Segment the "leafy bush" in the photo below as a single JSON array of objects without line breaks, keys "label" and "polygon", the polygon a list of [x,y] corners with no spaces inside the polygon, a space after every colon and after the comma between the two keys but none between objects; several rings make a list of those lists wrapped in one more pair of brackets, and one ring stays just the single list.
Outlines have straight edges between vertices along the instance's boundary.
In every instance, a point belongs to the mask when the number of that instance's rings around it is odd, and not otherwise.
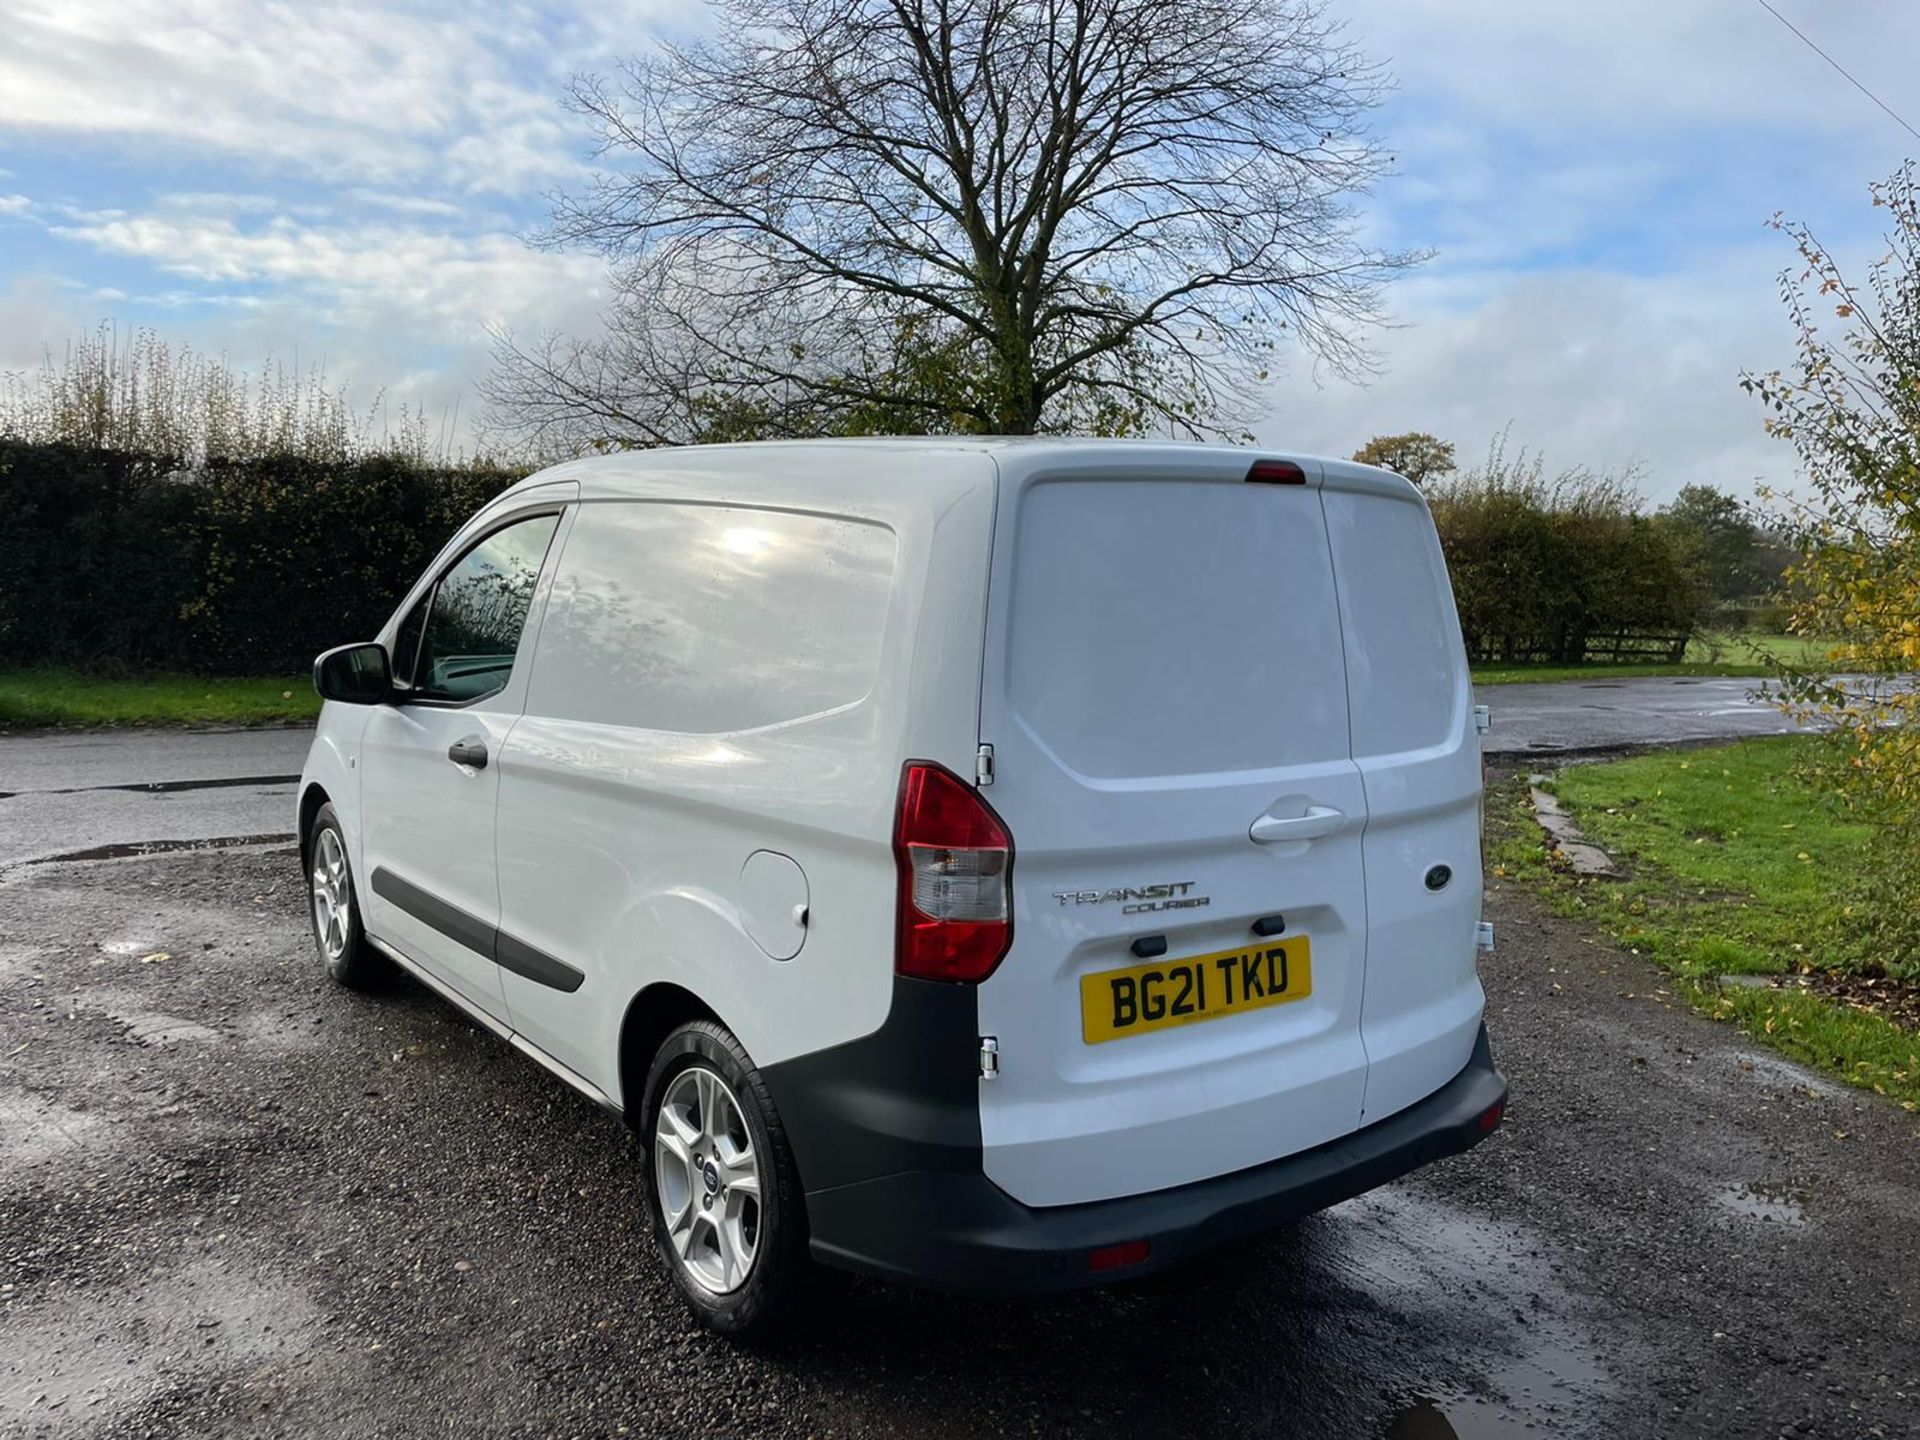
[{"label": "leafy bush", "polygon": [[1577,467],[1549,478],[1539,457],[1522,450],[1509,455],[1503,440],[1495,442],[1484,465],[1453,481],[1430,487],[1429,496],[1449,567],[1469,656],[1475,661],[1581,663],[1603,649],[1612,657],[1653,644],[1677,655],[1702,618],[1707,598],[1687,545],[1672,528],[1642,514],[1632,473],[1612,477]]},{"label": "leafy bush", "polygon": [[1853,679],[1805,673],[1787,676],[1793,705],[1822,723],[1833,753],[1827,781],[1879,832],[1874,864],[1850,879],[1853,924],[1897,974],[1920,975],[1920,690],[1913,678],[1920,665],[1920,177],[1911,161],[1870,189],[1873,207],[1885,211],[1885,249],[1861,274],[1851,275],[1805,225],[1775,221],[1797,250],[1797,263],[1781,276],[1781,291],[1795,335],[1796,359],[1787,369],[1743,377],[1743,385],[1767,407],[1766,430],[1794,446],[1801,473],[1796,495],[1782,498],[1798,554],[1786,578],[1795,631],[1830,639],[1825,669]]}]

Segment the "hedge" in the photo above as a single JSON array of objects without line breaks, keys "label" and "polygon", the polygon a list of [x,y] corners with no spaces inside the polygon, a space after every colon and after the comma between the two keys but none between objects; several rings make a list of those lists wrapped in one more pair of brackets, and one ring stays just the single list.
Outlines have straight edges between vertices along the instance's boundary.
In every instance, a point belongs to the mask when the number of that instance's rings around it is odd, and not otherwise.
[{"label": "hedge", "polygon": [[434,468],[383,455],[335,462],[289,456],[213,461],[184,470],[166,458],[79,446],[0,440],[0,530],[6,541],[0,571],[0,665],[57,664],[95,669],[174,670],[227,674],[281,674],[302,669],[325,647],[369,637],[450,534],[483,503],[522,473],[492,464]]},{"label": "hedge", "polygon": [[1537,487],[1470,482],[1442,488],[1430,496],[1457,603],[1467,651],[1473,662],[1576,664],[1599,658],[1678,658],[1703,619],[1709,597],[1684,538],[1672,524],[1637,513],[1605,489],[1571,499],[1544,493]]}]

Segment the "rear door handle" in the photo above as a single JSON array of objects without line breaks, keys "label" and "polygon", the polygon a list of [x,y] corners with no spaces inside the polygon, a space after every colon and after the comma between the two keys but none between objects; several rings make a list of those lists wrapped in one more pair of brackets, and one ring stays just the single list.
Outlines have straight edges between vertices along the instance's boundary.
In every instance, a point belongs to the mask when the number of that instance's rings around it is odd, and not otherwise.
[{"label": "rear door handle", "polygon": [[488,763],[488,752],[484,742],[478,739],[463,739],[450,746],[447,753],[450,761],[476,769],[484,769]]},{"label": "rear door handle", "polygon": [[1309,804],[1304,814],[1297,816],[1283,816],[1265,815],[1256,820],[1250,828],[1250,837],[1256,842],[1266,844],[1294,841],[1308,841],[1332,835],[1344,828],[1347,818],[1343,812],[1333,807]]}]

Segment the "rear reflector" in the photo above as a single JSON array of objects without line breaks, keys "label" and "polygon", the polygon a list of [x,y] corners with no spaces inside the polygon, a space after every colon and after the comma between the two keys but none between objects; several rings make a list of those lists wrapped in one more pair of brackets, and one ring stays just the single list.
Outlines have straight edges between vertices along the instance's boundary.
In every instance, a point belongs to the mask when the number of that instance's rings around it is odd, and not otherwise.
[{"label": "rear reflector", "polygon": [[1478,1128],[1484,1133],[1490,1133],[1500,1124],[1504,1113],[1505,1097],[1491,1106],[1478,1117]]},{"label": "rear reflector", "polygon": [[1011,903],[1012,838],[1003,823],[973,787],[937,763],[915,761],[905,767],[897,811],[894,844],[898,873],[896,968],[901,975],[974,984],[990,975],[1010,946],[1012,930]]},{"label": "rear reflector", "polygon": [[1302,467],[1292,461],[1265,459],[1254,462],[1246,477],[1247,483],[1294,484],[1305,485],[1307,477]]},{"label": "rear reflector", "polygon": [[1097,1273],[1132,1267],[1145,1262],[1150,1255],[1150,1241],[1142,1239],[1103,1246],[1089,1252],[1088,1267],[1090,1272]]}]

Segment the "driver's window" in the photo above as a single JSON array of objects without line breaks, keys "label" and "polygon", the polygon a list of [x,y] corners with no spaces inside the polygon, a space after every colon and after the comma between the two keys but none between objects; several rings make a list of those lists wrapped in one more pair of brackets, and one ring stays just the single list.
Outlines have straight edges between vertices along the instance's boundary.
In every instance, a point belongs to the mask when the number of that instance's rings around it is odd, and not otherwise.
[{"label": "driver's window", "polygon": [[543,560],[558,522],[558,515],[544,513],[501,528],[477,543],[443,575],[435,590],[411,674],[415,698],[466,703],[492,695],[506,686]]}]

